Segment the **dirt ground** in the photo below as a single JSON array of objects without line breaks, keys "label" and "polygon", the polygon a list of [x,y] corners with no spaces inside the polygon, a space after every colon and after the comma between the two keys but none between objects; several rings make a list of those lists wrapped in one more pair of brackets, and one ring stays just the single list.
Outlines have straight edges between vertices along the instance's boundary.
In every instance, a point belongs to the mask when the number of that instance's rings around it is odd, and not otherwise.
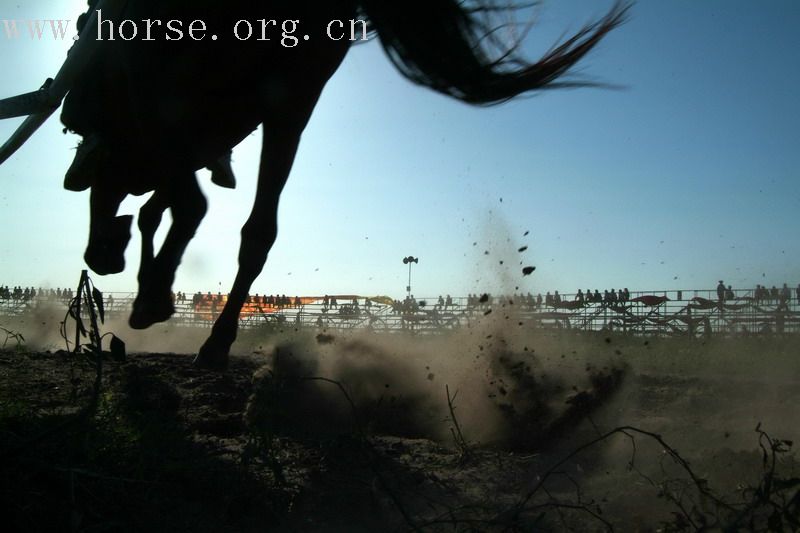
[{"label": "dirt ground", "polygon": [[10,341],[0,355],[0,464],[4,523],[15,531],[539,531],[657,531],[735,528],[743,530],[798,529],[798,472],[788,440],[799,438],[800,365],[796,338],[748,338],[699,341],[574,334],[500,332],[491,328],[436,338],[275,331],[243,337],[226,373],[213,373],[192,367],[190,355],[167,353],[129,353],[125,361],[103,360],[102,381],[95,386],[96,369],[86,357],[54,349],[34,351]]}]

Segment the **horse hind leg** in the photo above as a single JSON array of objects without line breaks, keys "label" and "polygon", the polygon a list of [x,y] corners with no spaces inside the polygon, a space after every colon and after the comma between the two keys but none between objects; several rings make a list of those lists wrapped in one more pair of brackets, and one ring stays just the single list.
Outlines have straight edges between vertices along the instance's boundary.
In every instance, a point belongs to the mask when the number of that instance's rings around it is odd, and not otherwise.
[{"label": "horse hind leg", "polygon": [[89,241],[84,256],[87,265],[96,273],[102,275],[118,273],[124,270],[125,262],[124,253],[131,236],[130,231],[133,216],[115,216],[120,204],[127,194],[121,191],[103,184],[97,184],[92,187],[90,198],[90,230]]},{"label": "horse hind leg", "polygon": [[349,43],[341,42],[338,48],[326,46],[318,50],[319,56],[312,54],[314,67],[300,74],[287,74],[282,91],[266,90],[258,107],[263,120],[263,135],[256,196],[251,213],[241,231],[241,243],[238,258],[239,268],[233,285],[222,312],[214,324],[211,334],[199,351],[194,363],[199,366],[219,370],[227,367],[231,345],[236,339],[240,314],[253,282],[262,270],[277,235],[277,213],[279,197],[291,170],[299,144],[301,135],[309,120],[327,80],[337,69],[348,49]]},{"label": "horse hind leg", "polygon": [[[207,202],[198,185],[193,172],[188,170],[169,182],[169,186],[156,191],[154,203],[146,207],[143,238],[147,233],[149,242],[143,243],[142,262],[139,273],[139,291],[133,305],[133,309],[129,319],[129,325],[135,329],[144,329],[156,323],[168,320],[174,313],[171,289],[175,274],[187,245],[194,235],[206,212]],[[152,260],[152,237],[149,232],[155,232],[161,215],[167,206],[171,209],[173,221],[162,246],[158,253]]]},{"label": "horse hind leg", "polygon": [[287,104],[280,116],[272,116],[274,122],[264,125],[261,156],[257,190],[253,208],[241,232],[241,243],[238,258],[239,268],[233,286],[222,311],[214,325],[211,334],[199,351],[194,363],[198,366],[215,370],[224,370],[227,366],[230,347],[236,338],[240,313],[252,284],[263,268],[269,251],[277,236],[277,213],[279,197],[291,169],[299,143],[300,137],[318,97],[318,93],[311,98]]}]

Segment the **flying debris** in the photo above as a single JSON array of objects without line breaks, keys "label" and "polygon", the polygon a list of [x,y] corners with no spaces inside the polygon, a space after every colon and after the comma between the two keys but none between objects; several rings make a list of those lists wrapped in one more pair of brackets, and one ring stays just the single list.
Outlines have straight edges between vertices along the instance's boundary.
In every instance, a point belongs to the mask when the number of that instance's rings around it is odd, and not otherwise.
[{"label": "flying debris", "polygon": [[524,276],[527,276],[533,273],[536,267],[534,266],[527,266],[522,269],[522,271]]}]

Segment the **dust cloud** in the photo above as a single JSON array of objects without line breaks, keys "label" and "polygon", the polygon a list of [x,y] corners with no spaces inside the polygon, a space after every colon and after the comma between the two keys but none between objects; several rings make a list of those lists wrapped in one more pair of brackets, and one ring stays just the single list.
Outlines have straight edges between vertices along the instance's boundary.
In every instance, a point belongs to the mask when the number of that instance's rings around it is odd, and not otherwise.
[{"label": "dust cloud", "polygon": [[[622,381],[624,367],[605,346],[600,353],[565,349],[556,338],[533,328],[517,315],[510,301],[496,304],[494,312],[462,329],[434,335],[406,333],[337,332],[257,330],[243,330],[233,348],[233,353],[262,359],[265,366],[259,378],[273,381],[269,393],[273,402],[275,384],[279,382],[284,395],[277,399],[288,415],[304,423],[306,432],[351,431],[356,421],[362,429],[377,433],[430,438],[445,444],[453,442],[454,414],[466,440],[476,445],[527,448],[543,445],[565,433],[565,421],[576,423],[610,399]],[[131,330],[123,316],[109,318],[101,329],[123,339],[130,354],[171,353],[192,355],[205,339],[210,329],[176,327],[167,322],[143,331]],[[17,317],[5,327],[23,333],[28,347],[39,351],[64,349],[66,345],[58,330],[64,318],[63,311],[43,306],[27,317]]]},{"label": "dust cloud", "polygon": [[258,388],[275,403],[278,391],[282,394],[281,409],[292,411],[285,418],[300,421],[302,426],[293,430],[315,433],[340,428],[349,432],[355,418],[362,427],[376,433],[429,438],[444,443],[453,443],[454,415],[465,439],[474,444],[493,447],[529,449],[544,446],[565,434],[569,424],[578,425],[586,416],[610,402],[623,380],[625,366],[600,353],[590,361],[573,350],[568,357],[554,341],[533,331],[510,310],[489,316],[465,329],[434,335],[420,335],[359,332],[343,333],[297,334],[293,338],[260,345],[260,350],[269,360],[259,377],[263,384]]},{"label": "dust cloud", "polygon": [[[456,416],[469,441],[485,444],[530,440],[542,443],[548,436],[534,434],[556,430],[561,417],[571,418],[587,438],[614,425],[631,424],[669,436],[680,448],[695,449],[722,447],[751,450],[755,443],[753,429],[760,423],[778,437],[800,441],[800,428],[789,422],[796,417],[800,391],[800,363],[797,338],[722,338],[706,340],[676,338],[652,339],[539,328],[515,314],[514,305],[498,304],[491,313],[465,328],[435,335],[358,332],[307,332],[243,331],[233,352],[263,357],[267,368],[293,359],[301,363],[294,373],[327,378],[342,383],[357,406],[375,406],[374,424],[385,406],[399,424],[401,417],[408,425],[394,431],[449,441],[451,424],[446,392],[449,388]],[[122,318],[110,321],[104,329],[123,337],[130,352],[172,352],[193,355],[210,330],[157,325],[144,332],[129,329]],[[326,401],[342,402],[342,395],[334,385],[319,382],[314,386],[327,390]],[[571,409],[591,417],[574,418]],[[50,342],[57,338],[47,326]]]}]

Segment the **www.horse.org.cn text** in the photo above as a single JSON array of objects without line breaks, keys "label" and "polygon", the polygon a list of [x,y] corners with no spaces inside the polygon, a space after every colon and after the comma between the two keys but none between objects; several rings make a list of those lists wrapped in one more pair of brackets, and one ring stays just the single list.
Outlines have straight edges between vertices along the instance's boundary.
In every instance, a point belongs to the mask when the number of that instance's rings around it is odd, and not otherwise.
[{"label": "www.horse.org.cn text", "polygon": [[[97,10],[97,40],[112,40],[119,39],[128,41],[136,39],[153,41],[157,39],[153,32],[160,32],[158,37],[167,41],[189,39],[196,41],[202,41],[207,39],[218,40],[218,35],[210,30],[205,21],[197,19],[188,23],[175,19],[164,21],[157,19],[144,19],[139,22],[129,19],[117,22],[102,18],[102,10]],[[233,37],[241,41],[255,40],[260,41],[277,41],[282,47],[291,48],[297,46],[302,40],[307,41],[313,38],[307,34],[300,34],[301,20],[294,20],[259,19],[254,21],[238,20],[231,29]],[[345,40],[354,41],[368,41],[366,20],[332,20],[327,23],[323,37],[335,41]]]},{"label": "www.horse.org.cn text", "polygon": [[[332,20],[328,22],[323,33],[319,35],[300,34],[301,19],[258,19],[253,21],[239,20],[227,30],[231,36],[240,41],[265,41],[274,42],[285,48],[292,48],[305,41],[320,37],[335,41],[368,41],[368,31],[366,21],[358,19],[346,20]],[[128,19],[117,21],[103,18],[102,10],[97,10],[97,22],[95,38],[99,41],[132,40],[154,41],[159,40],[172,41],[189,40],[198,41],[217,40],[219,35],[213,32],[205,21],[197,19],[188,22],[177,19],[164,20],[158,19],[143,19],[139,21]],[[67,19],[16,20],[3,19],[0,26],[7,41],[28,37],[32,40],[48,39],[51,33],[54,40],[63,40],[67,38],[71,21]],[[78,40],[77,34],[71,39]]]}]

